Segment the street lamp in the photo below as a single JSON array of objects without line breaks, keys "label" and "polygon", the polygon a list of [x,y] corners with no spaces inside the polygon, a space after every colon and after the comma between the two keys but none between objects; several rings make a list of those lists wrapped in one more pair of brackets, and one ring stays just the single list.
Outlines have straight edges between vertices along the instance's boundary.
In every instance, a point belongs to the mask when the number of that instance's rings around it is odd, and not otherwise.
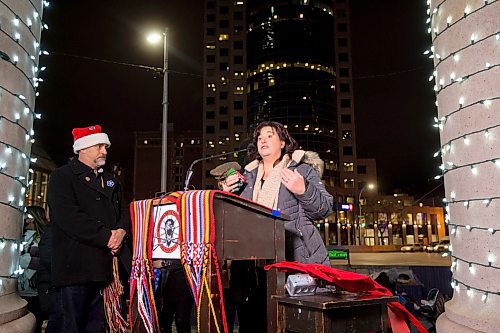
[{"label": "street lamp", "polygon": [[375,188],[375,185],[371,183],[369,184],[365,184],[360,191],[358,199],[359,211],[358,222],[359,224],[359,216],[362,216],[362,211],[361,198],[362,194],[366,188],[367,188],[371,190]]},{"label": "street lamp", "polygon": [[167,173],[168,165],[167,167],[168,145],[167,139],[168,121],[168,28],[165,28],[163,34],[157,33],[157,32],[149,34],[146,39],[149,42],[154,44],[159,42],[163,38],[164,49],[163,58],[164,58],[163,65],[163,103],[162,101],[163,108],[162,131],[162,149],[161,172],[161,192],[166,193],[167,191],[167,179],[168,171]]}]

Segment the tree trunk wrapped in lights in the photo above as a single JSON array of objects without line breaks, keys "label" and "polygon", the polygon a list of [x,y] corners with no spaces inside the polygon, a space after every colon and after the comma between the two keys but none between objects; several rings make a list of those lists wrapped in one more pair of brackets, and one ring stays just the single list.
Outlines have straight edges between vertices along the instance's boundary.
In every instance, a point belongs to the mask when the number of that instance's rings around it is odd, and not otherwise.
[{"label": "tree trunk wrapped in lights", "polygon": [[498,332],[500,325],[500,235],[500,23],[500,0],[428,0],[429,32],[432,36],[433,46],[426,54],[433,58],[435,69],[432,77],[437,97],[438,115],[435,120],[435,125],[441,132],[441,150],[435,155],[442,154],[442,175],[435,178],[444,177],[446,196],[447,222],[450,230],[454,296],[445,306],[445,313],[438,319],[438,332]]},{"label": "tree trunk wrapped in lights", "polygon": [[0,308],[0,332],[32,332],[36,318],[26,310],[26,301],[20,298],[17,292],[17,277],[22,271],[19,265],[19,255],[22,248],[21,239],[23,228],[26,191],[28,187],[28,173],[33,132],[33,120],[37,116],[34,111],[38,71],[38,62],[40,51],[40,38],[43,27],[42,16],[43,4],[41,0],[0,0],[0,142]]}]

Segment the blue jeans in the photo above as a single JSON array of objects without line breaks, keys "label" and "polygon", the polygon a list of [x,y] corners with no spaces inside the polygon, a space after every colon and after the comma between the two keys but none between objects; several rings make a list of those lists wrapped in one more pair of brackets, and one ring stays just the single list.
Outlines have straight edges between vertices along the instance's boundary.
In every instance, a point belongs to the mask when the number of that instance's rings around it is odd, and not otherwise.
[{"label": "blue jeans", "polygon": [[101,291],[104,286],[102,283],[87,283],[89,284],[74,285],[62,287],[57,290],[57,315],[60,320],[61,332],[68,333],[96,333],[103,332],[106,327],[106,321],[104,311],[104,305],[103,298]]}]

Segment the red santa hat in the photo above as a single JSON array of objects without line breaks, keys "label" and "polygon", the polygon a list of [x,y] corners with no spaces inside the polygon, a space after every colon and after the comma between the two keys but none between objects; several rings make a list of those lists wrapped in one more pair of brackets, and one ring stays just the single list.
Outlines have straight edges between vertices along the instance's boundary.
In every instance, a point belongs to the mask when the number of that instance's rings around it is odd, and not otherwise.
[{"label": "red santa hat", "polygon": [[99,144],[105,144],[108,148],[111,144],[107,134],[102,132],[102,129],[100,125],[94,125],[89,127],[81,128],[73,128],[72,132],[74,139],[73,149],[75,154],[80,150]]}]

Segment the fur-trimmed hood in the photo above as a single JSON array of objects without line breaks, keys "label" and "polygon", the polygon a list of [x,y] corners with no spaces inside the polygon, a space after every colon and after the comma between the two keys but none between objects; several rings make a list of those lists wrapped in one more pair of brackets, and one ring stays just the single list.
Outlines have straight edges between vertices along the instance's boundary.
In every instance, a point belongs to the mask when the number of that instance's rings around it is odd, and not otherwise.
[{"label": "fur-trimmed hood", "polygon": [[[312,166],[318,174],[321,179],[324,171],[324,162],[319,156],[316,152],[310,151],[299,150],[295,150],[292,155],[290,164],[295,162],[296,164],[305,163]],[[245,166],[245,170],[250,172],[251,171],[258,167],[259,160],[254,160]]]}]

